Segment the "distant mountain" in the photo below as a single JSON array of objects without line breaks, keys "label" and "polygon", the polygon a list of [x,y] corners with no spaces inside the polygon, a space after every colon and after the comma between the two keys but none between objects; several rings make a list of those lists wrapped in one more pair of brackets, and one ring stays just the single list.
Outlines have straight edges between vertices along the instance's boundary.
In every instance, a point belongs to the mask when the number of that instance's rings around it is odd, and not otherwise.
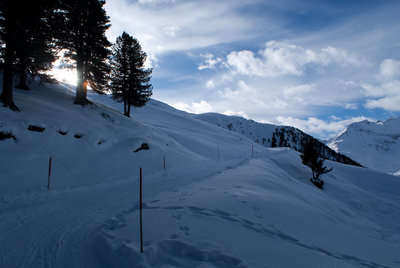
[{"label": "distant mountain", "polygon": [[338,152],[348,156],[367,167],[375,170],[393,174],[400,175],[400,117],[384,121],[372,122],[366,120],[349,125],[346,130],[328,142],[328,146]]},{"label": "distant mountain", "polygon": [[311,139],[314,140],[318,150],[320,157],[341,163],[359,166],[361,165],[349,157],[335,151],[330,148],[320,141],[294,127],[282,126],[278,126],[270,124],[259,123],[252,120],[248,120],[241,117],[231,116],[215,113],[206,113],[204,114],[194,115],[195,118],[208,122],[229,130],[240,134],[265,147],[286,147],[291,148],[299,152],[303,152],[304,145]]}]

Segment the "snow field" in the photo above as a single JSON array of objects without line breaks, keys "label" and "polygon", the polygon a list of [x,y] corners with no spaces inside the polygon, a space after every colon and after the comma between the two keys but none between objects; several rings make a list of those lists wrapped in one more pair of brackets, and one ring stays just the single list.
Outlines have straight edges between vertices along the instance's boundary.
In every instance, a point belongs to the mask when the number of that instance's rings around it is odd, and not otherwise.
[{"label": "snow field", "polygon": [[[122,109],[106,96],[90,95],[95,104],[84,107],[74,105],[68,88],[38,85],[28,92],[15,91],[15,99],[22,109],[22,113],[14,113],[0,106],[0,130],[11,131],[18,140],[0,140],[0,231],[0,267],[393,267],[400,266],[399,250],[400,238],[400,183],[397,177],[361,168],[347,166],[328,161],[325,163],[334,170],[324,176],[325,188],[322,192],[309,182],[311,171],[302,164],[298,153],[288,149],[266,149],[237,134],[196,119],[191,115],[153,100],[142,108],[133,110],[133,120],[123,116],[114,109]],[[144,254],[139,254],[139,239],[138,184],[139,166],[144,170]],[[53,157],[52,182],[51,190],[46,190],[49,155]],[[26,130],[30,124],[46,128],[42,133]],[[134,152],[144,143],[148,143],[151,149]],[[168,169],[163,172],[163,158],[165,154]],[[251,159],[251,146],[254,146],[254,159]]]}]

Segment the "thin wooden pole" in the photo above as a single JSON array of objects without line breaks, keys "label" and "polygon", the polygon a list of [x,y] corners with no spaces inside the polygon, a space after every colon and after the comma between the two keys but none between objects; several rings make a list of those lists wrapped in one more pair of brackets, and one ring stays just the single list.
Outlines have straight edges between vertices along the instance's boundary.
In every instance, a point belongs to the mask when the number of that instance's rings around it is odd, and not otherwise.
[{"label": "thin wooden pole", "polygon": [[143,226],[142,215],[142,168],[140,168],[140,252],[143,253],[143,229],[142,224]]},{"label": "thin wooden pole", "polygon": [[164,154],[163,160],[164,168],[164,173],[166,169],[166,158]]},{"label": "thin wooden pole", "polygon": [[50,189],[51,172],[51,167],[52,159],[50,156],[49,160],[49,164],[48,179],[48,184],[47,188]]}]

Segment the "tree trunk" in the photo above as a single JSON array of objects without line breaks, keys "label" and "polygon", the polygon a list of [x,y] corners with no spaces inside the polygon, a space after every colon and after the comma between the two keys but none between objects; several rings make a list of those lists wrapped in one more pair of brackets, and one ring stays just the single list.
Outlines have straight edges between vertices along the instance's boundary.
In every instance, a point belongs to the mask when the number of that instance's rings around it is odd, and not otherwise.
[{"label": "tree trunk", "polygon": [[19,84],[15,87],[17,88],[25,90],[29,90],[29,88],[27,84],[27,71],[26,62],[23,58],[21,61],[20,70],[20,79]]},{"label": "tree trunk", "polygon": [[127,102],[125,98],[124,100],[124,114],[126,117],[127,113]]},{"label": "tree trunk", "polygon": [[6,20],[6,40],[4,60],[3,85],[2,93],[0,97],[2,103],[7,107],[14,111],[19,111],[19,108],[15,104],[13,100],[13,96],[12,77],[13,79],[12,67],[14,59],[15,41],[14,36],[16,29],[16,11],[12,8],[10,3],[8,1],[8,5],[6,8],[8,12]]},{"label": "tree trunk", "polygon": [[77,52],[77,86],[75,104],[85,105],[89,102],[88,101],[86,97],[87,96],[87,92],[85,87],[87,87],[87,82],[85,81],[84,70],[84,62],[82,58],[82,56],[78,50]]},{"label": "tree trunk", "polygon": [[127,108],[127,112],[126,116],[129,117],[130,117],[130,111],[131,105],[129,101],[128,100]]}]

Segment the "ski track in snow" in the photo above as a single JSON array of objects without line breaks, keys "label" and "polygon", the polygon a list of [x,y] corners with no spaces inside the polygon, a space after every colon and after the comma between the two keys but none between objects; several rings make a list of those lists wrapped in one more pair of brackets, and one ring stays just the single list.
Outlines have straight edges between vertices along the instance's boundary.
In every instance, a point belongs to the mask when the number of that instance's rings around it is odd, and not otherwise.
[{"label": "ski track in snow", "polygon": [[[108,267],[98,258],[93,239],[99,231],[114,231],[126,226],[125,217],[138,210],[138,180],[130,180],[113,183],[106,183],[89,187],[84,187],[71,190],[42,192],[7,202],[0,203],[0,207],[3,212],[0,217],[0,229],[4,231],[0,240],[0,267]],[[316,246],[305,244],[298,239],[279,230],[275,226],[267,224],[261,224],[239,216],[231,214],[222,210],[191,206],[154,206],[161,201],[156,197],[164,192],[177,192],[180,201],[184,201],[184,197],[188,192],[181,189],[191,184],[209,179],[248,164],[250,160],[240,159],[232,161],[221,162],[215,167],[202,167],[200,172],[192,175],[189,170],[185,172],[180,171],[172,175],[167,174],[151,177],[145,182],[144,187],[151,190],[146,192],[147,200],[144,205],[144,210],[161,210],[173,212],[177,220],[181,217],[182,212],[204,217],[214,218],[236,224],[268,238],[280,240],[311,251],[361,267],[387,267],[352,256],[334,253]],[[174,239],[161,242],[160,246],[167,252],[176,247],[192,247]],[[226,267],[241,267],[240,260],[215,251],[213,256],[217,255],[226,260]],[[188,236],[190,232],[189,226],[179,226],[180,230]],[[252,209],[256,212],[260,209],[252,204]],[[195,254],[205,255],[200,250]],[[159,183],[159,180],[166,180],[166,183]],[[265,160],[276,161],[267,157]]]},{"label": "ski track in snow", "polygon": [[[272,239],[278,239],[295,245],[306,249],[314,251],[318,254],[322,254],[336,259],[345,261],[358,266],[374,268],[388,268],[388,266],[381,265],[365,260],[360,259],[356,257],[343,254],[336,254],[316,246],[308,245],[293,237],[275,228],[275,226],[262,224],[250,221],[244,218],[238,217],[218,209],[212,209],[190,206],[174,206],[168,207],[150,206],[143,203],[143,210],[169,210],[175,212],[182,211],[201,216],[216,218],[233,223],[239,224],[245,228]],[[114,231],[126,226],[126,218],[129,214],[138,210],[140,206],[136,205],[129,210],[127,210],[108,221],[100,228],[103,231]],[[179,229],[184,232],[186,236],[189,236],[189,226],[180,226]],[[177,213],[171,216],[179,220],[181,219],[181,214]],[[155,203],[160,200],[156,200],[148,203]]]},{"label": "ski track in snow", "polygon": [[[39,194],[12,202],[8,204],[3,202],[0,207],[4,212],[0,214],[0,229],[5,231],[1,234],[0,244],[0,267],[61,267],[96,267],[102,263],[92,266],[97,262],[92,250],[91,240],[92,232],[106,221],[125,208],[137,203],[138,195],[138,181],[133,180],[117,184],[106,184],[74,190],[58,191],[50,193]],[[197,181],[215,176],[227,170],[235,168],[248,162],[248,160],[238,160],[222,163],[216,168],[198,173],[194,176],[187,175],[172,177],[162,177],[156,179],[167,179],[169,183],[161,184],[154,178],[149,180],[148,186],[144,183],[145,188],[152,189],[151,184],[163,185],[162,189],[154,186],[153,191],[147,192],[148,196],[156,195],[161,192],[170,190]]]}]

